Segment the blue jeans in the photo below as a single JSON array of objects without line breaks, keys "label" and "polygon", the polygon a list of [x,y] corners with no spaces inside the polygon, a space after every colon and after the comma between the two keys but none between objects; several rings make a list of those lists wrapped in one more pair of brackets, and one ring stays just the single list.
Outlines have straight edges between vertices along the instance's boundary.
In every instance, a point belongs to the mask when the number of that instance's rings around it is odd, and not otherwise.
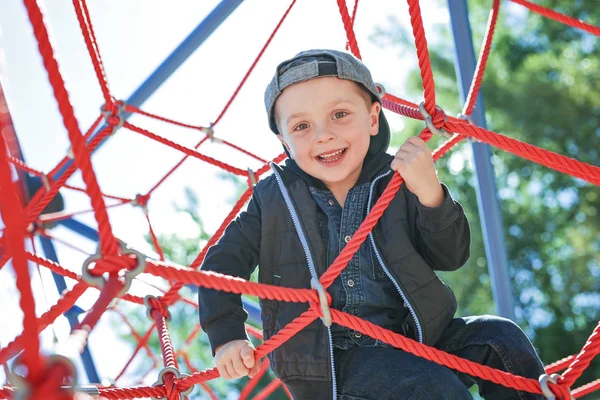
[{"label": "blue jeans", "polygon": [[[515,399],[524,400],[543,399],[543,396],[515,390],[455,371],[398,349],[375,347],[355,347],[347,350],[339,350],[334,354],[339,400],[390,399],[432,400],[439,399],[459,400],[472,398],[468,390],[474,383],[478,385],[481,396],[488,400],[504,400]],[[453,355],[514,374],[537,380],[544,370],[532,344],[520,328],[510,320],[492,316],[455,318],[435,347]]]}]

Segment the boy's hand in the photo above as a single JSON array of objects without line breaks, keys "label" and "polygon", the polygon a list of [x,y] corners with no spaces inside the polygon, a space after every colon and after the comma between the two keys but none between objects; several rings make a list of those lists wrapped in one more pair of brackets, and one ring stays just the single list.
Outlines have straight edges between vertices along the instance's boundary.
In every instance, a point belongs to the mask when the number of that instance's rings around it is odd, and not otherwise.
[{"label": "boy's hand", "polygon": [[444,197],[444,193],[435,171],[432,154],[424,141],[416,136],[407,139],[397,152],[394,159],[391,164],[391,169],[398,172],[403,178],[408,189],[418,197],[420,203],[427,207],[436,207],[442,204]]},{"label": "boy's hand", "polygon": [[215,354],[215,362],[222,378],[227,380],[236,379],[247,375],[251,378],[255,376],[261,366],[260,360],[255,361],[254,352],[254,347],[250,341],[246,340],[234,340],[218,347]]}]

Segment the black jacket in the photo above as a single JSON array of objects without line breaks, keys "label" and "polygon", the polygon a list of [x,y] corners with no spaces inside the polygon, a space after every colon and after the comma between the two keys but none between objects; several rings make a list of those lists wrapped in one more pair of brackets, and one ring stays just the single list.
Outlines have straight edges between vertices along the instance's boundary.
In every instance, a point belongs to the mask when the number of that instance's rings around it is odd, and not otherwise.
[{"label": "black jacket", "polygon": [[[293,161],[288,160],[285,167],[272,165],[273,175],[257,183],[247,210],[229,225],[220,241],[208,251],[202,269],[249,279],[256,265],[260,265],[258,282],[293,288],[310,288],[311,273],[306,258],[311,260],[318,276],[326,270],[326,250],[320,236],[317,218],[317,206],[308,189],[309,185],[323,185],[301,171]],[[367,239],[374,241],[377,253],[409,307],[409,336],[428,345],[434,345],[456,313],[456,301],[452,291],[435,275],[434,270],[455,270],[464,265],[469,256],[470,235],[468,223],[461,206],[453,200],[444,185],[445,199],[441,206],[432,209],[422,206],[415,195],[403,184]],[[287,384],[296,399],[324,399],[335,398],[332,389],[335,385],[330,335],[329,330],[318,319],[269,354],[271,366],[279,378]],[[247,317],[239,295],[199,288],[199,310],[201,327],[207,332],[213,351],[220,345],[236,339],[246,339],[244,324]],[[260,300],[264,339],[267,340],[308,308],[308,304]],[[389,167],[392,157],[386,154],[379,154],[366,159],[359,182],[371,181],[372,198],[371,209],[395,173]],[[302,245],[299,235],[304,236],[306,247]],[[290,214],[296,214],[296,224]]]}]

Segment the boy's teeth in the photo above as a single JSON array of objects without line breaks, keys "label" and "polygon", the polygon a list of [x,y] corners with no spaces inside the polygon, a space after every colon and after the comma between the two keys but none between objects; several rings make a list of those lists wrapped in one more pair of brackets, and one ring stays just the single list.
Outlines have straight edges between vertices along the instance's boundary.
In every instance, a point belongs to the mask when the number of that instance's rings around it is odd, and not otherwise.
[{"label": "boy's teeth", "polygon": [[320,155],[319,157],[324,158],[328,158],[336,156],[342,153],[343,152],[343,148],[342,150],[337,151],[333,153]]}]

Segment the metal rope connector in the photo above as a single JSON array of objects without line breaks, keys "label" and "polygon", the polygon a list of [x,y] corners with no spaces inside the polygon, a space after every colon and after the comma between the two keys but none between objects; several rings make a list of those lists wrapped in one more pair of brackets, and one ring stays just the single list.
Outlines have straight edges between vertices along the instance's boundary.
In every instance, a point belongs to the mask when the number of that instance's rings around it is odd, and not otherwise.
[{"label": "metal rope connector", "polygon": [[330,327],[332,324],[332,319],[327,296],[327,293],[321,283],[314,277],[311,281],[311,288],[317,291],[319,298],[320,307],[322,311],[323,316],[321,319],[326,327]]},{"label": "metal rope connector", "polygon": [[111,104],[104,104],[101,108],[101,112],[107,125],[112,126],[112,130],[111,135],[124,125],[125,121],[123,115],[125,104],[122,100],[116,100]]},{"label": "metal rope connector", "polygon": [[251,186],[255,186],[257,184],[257,180],[255,172],[250,168],[248,168],[248,176]]},{"label": "metal rope connector", "polygon": [[[423,115],[425,122],[426,126],[432,134],[443,137],[447,139],[451,139],[453,135],[444,129],[442,128],[439,129],[435,127],[432,116],[427,112],[424,106],[424,102],[419,103],[419,112]],[[436,110],[444,111],[438,106],[436,106]]]},{"label": "metal rope connector", "polygon": [[210,123],[208,127],[201,127],[200,130],[205,133],[211,142],[223,143],[222,142],[222,140],[214,136],[215,133],[213,128],[214,124],[212,123]]},{"label": "metal rope connector", "polygon": [[[13,396],[13,400],[31,400],[31,387],[26,378],[16,372],[15,371],[21,367],[22,357],[22,353],[15,360],[9,373],[8,379],[11,384],[17,388]],[[72,395],[78,379],[77,370],[71,359],[62,355],[52,354],[47,357],[46,371],[54,367],[58,364],[61,364],[66,367],[69,372],[68,375],[68,380],[67,382],[74,386],[59,386],[64,395]]]},{"label": "metal rope connector", "polygon": [[[158,379],[152,386],[154,387],[159,386],[165,384],[164,379],[165,374],[169,373],[173,374],[175,379],[179,379],[187,377],[188,375],[184,373],[180,373],[180,371],[175,367],[165,367],[159,372]],[[184,391],[180,391],[179,396],[179,400],[187,400],[189,395],[195,387],[191,386]],[[151,397],[152,400],[167,400],[168,398],[166,395],[161,397]]]},{"label": "metal rope connector", "polygon": [[[144,298],[144,304],[146,307],[146,315],[150,320],[151,321],[155,321],[152,317],[152,310],[157,309],[152,306],[151,300],[161,301],[158,297],[151,295],[146,295]],[[171,315],[170,311],[166,308],[167,317],[166,315],[165,319],[167,322],[171,321],[172,316]]]},{"label": "metal rope connector", "polygon": [[375,83],[375,85],[379,93],[379,97],[382,98],[385,96],[386,92],[385,88],[382,84],[378,83]]},{"label": "metal rope connector", "polygon": [[[554,374],[550,375],[544,374],[539,377],[538,381],[539,381],[542,393],[546,399],[551,400],[556,400],[556,396],[549,387],[548,383],[558,384],[558,380],[561,376],[558,374]],[[571,395],[569,390],[570,398],[571,400],[575,400],[573,396]]]},{"label": "metal rope connector", "polygon": [[469,115],[467,115],[460,113],[458,115],[457,113],[457,118],[460,119],[467,121],[468,124],[476,126],[471,116]]},{"label": "metal rope connector", "polygon": [[[137,265],[132,270],[128,270],[122,275],[125,280],[124,286],[117,296],[118,298],[128,292],[134,278],[145,270],[146,266],[146,257],[140,252],[131,248],[124,242],[118,239],[117,240],[121,255],[132,254],[136,256]],[[92,275],[89,268],[89,265],[103,259],[101,252],[99,244],[96,253],[85,260],[82,266],[82,278],[87,284],[101,289],[105,283],[104,277]]]}]

